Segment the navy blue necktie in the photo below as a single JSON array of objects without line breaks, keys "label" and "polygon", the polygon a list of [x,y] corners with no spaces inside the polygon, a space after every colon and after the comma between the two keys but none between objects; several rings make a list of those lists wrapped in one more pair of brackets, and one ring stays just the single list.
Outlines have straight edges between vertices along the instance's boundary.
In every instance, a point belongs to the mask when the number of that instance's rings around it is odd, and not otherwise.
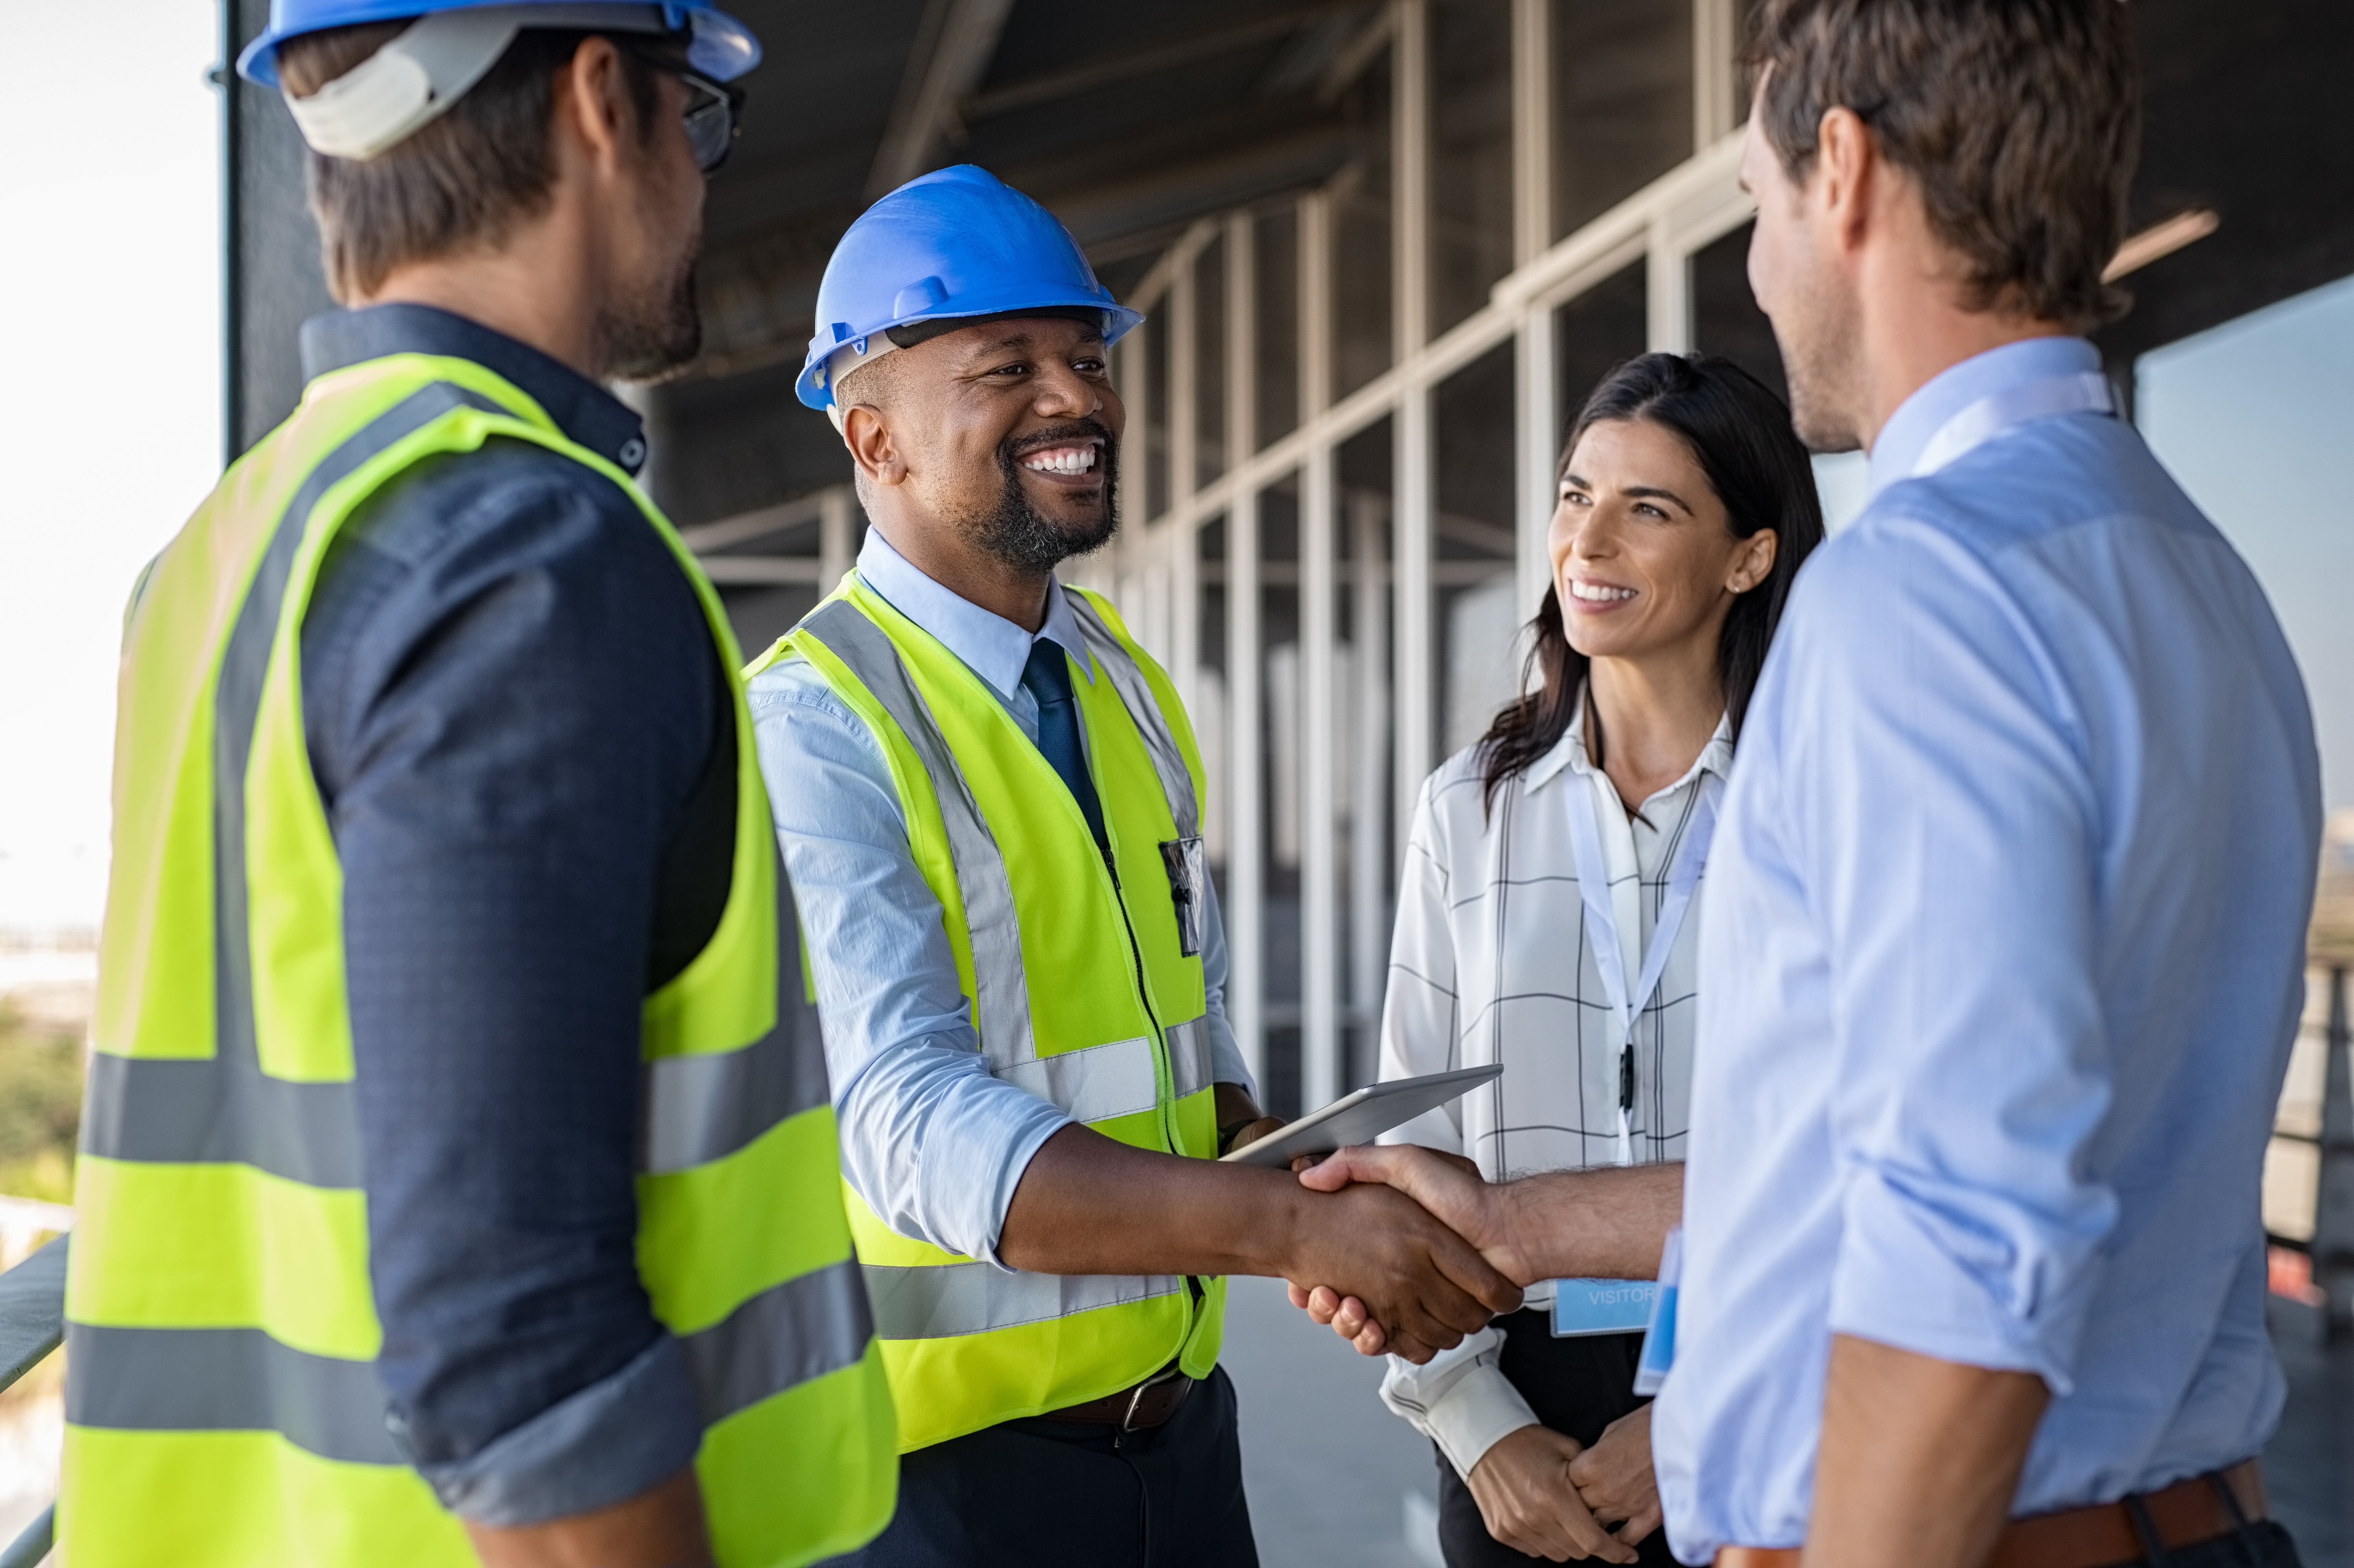
[{"label": "navy blue necktie", "polygon": [[1077,801],[1098,848],[1108,851],[1108,841],[1099,800],[1087,768],[1075,696],[1063,649],[1043,636],[1034,641],[1020,683],[1034,698],[1038,707],[1037,747]]}]

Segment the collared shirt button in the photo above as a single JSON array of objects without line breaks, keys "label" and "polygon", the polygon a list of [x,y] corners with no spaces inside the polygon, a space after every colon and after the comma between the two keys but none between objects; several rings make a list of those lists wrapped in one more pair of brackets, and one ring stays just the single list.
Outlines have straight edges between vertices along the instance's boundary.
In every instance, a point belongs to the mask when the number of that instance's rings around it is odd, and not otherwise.
[{"label": "collared shirt button", "polygon": [[622,467],[634,471],[644,461],[647,455],[647,445],[642,438],[632,437],[623,443],[617,453],[617,460]]}]

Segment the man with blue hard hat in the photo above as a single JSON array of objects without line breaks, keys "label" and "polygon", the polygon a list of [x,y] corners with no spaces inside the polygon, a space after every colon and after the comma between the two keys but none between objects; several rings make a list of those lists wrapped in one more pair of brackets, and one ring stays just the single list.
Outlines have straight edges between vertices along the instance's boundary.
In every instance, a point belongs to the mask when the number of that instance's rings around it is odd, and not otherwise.
[{"label": "man with blue hard hat", "polygon": [[307,386],[298,410],[244,456],[142,578],[126,621],[110,894],[67,1304],[70,1363],[59,1527],[77,1566],[792,1568],[869,1540],[892,1510],[894,1415],[841,1196],[832,1111],[726,620],[708,583],[633,477],[647,455],[640,423],[605,383],[661,374],[698,352],[693,280],[706,175],[726,155],[756,41],[709,4],[437,4],[432,0],[281,0],[239,69],[282,91],[304,137],[329,284],[346,309],[303,328]]},{"label": "man with blue hard hat", "polygon": [[749,672],[753,721],[810,952],[841,1123],[851,1220],[900,1420],[900,1510],[888,1531],[848,1562],[900,1568],[1247,1563],[1256,1561],[1241,1481],[1234,1388],[1217,1363],[1227,1273],[1314,1278],[1332,1267],[1384,1298],[1420,1360],[1517,1303],[1519,1293],[1417,1205],[1387,1190],[1312,1194],[1285,1172],[1214,1159],[1268,1129],[1223,1012],[1226,949],[1201,841],[1207,781],[1177,692],[1104,598],[1057,584],[1055,566],[1110,538],[1123,410],[1107,367],[1108,344],[1140,318],[1111,299],[1055,218],[977,167],[933,172],[885,196],[851,228],[826,269],[799,394],[841,429],[872,526],[854,573]]}]

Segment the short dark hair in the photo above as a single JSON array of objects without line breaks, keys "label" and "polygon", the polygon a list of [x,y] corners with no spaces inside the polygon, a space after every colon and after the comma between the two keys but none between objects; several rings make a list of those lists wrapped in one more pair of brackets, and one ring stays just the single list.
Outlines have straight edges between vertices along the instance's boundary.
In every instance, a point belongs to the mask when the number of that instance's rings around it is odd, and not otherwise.
[{"label": "short dark hair", "polygon": [[[1628,360],[1607,374],[1589,395],[1560,451],[1558,474],[1588,429],[1607,419],[1651,423],[1678,436],[1691,451],[1726,511],[1728,528],[1741,539],[1768,529],[1776,535],[1776,558],[1766,578],[1735,599],[1720,634],[1717,662],[1732,735],[1736,740],[1798,567],[1825,535],[1809,455],[1793,429],[1788,409],[1775,393],[1729,358],[1651,353]],[[1569,643],[1563,626],[1557,586],[1551,586],[1530,629],[1534,637],[1522,678],[1537,687],[1499,714],[1478,747],[1485,799],[1490,804],[1505,780],[1525,770],[1558,745],[1575,715],[1591,662]],[[1599,759],[1603,736],[1591,737]]]},{"label": "short dark hair", "polygon": [[[389,151],[364,162],[309,153],[307,182],[311,207],[321,233],[323,263],[330,291],[340,302],[374,291],[395,268],[475,246],[496,247],[520,224],[546,210],[554,177],[550,120],[555,77],[572,58],[588,32],[528,28],[519,33],[494,66],[445,112]],[[409,25],[395,21],[331,29],[290,39],[277,51],[281,80],[296,96],[308,96],[366,59]],[[616,38],[642,133],[652,136],[660,105],[658,67],[636,39]]]},{"label": "short dark hair", "polygon": [[2141,113],[2137,69],[2123,0],[1766,0],[1757,10],[1747,62],[1766,76],[1756,110],[1765,136],[1794,180],[1807,177],[1816,155],[1821,116],[1835,106],[1850,109],[1871,129],[1882,153],[1918,184],[1933,234],[1965,258],[1971,309],[2019,312],[2081,333],[2117,318],[2130,302],[2101,276],[2125,238],[2127,189],[2138,157]]}]

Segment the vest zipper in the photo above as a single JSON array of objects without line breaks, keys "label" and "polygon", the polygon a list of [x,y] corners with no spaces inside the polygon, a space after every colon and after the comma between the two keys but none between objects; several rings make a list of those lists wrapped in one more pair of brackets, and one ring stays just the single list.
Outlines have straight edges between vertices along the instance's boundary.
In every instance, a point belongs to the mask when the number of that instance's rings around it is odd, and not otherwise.
[{"label": "vest zipper", "polygon": [[[1159,1071],[1169,1074],[1169,1110],[1163,1112],[1163,1133],[1172,1153],[1182,1154],[1181,1139],[1173,1119],[1175,1095],[1172,1064],[1168,1061],[1166,1035],[1150,1001],[1140,944],[1133,930],[1113,852],[1108,842],[1097,846],[1107,874],[1111,883],[1131,952],[1140,1004],[1153,1032],[1154,1054]],[[1205,1292],[1198,1277],[1186,1276],[1191,1306],[1196,1307],[1205,1299]],[[1189,1341],[1193,1330],[1191,1309],[1185,1338]]]}]

